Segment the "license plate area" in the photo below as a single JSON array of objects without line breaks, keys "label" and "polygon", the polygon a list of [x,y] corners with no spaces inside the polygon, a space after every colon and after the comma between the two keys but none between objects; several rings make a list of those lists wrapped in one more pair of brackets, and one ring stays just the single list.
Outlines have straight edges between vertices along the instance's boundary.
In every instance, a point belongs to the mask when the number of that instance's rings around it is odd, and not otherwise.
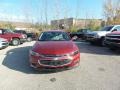
[{"label": "license plate area", "polygon": [[40,60],[40,64],[50,66],[60,66],[70,63],[70,61],[68,60]]}]

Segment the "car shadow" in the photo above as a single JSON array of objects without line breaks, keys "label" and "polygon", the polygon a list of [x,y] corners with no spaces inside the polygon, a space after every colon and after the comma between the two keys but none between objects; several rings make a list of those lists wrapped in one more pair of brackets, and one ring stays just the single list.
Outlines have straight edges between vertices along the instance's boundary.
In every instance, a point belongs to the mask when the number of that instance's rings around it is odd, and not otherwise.
[{"label": "car shadow", "polygon": [[29,59],[29,51],[31,48],[31,46],[26,46],[28,47],[21,47],[10,50],[6,53],[6,56],[3,61],[2,64],[3,65],[9,68],[10,69],[17,71],[18,71],[28,74],[48,74],[55,73],[63,71],[66,71],[64,70],[59,70],[45,71],[47,70],[43,71],[36,70],[31,67],[30,68]]},{"label": "car shadow", "polygon": [[84,41],[75,41],[75,42],[80,49],[80,53],[84,53],[95,54],[102,55],[106,55],[119,56],[120,54],[120,50],[116,51],[113,51],[106,47],[104,47],[97,45],[92,45],[88,42]]}]

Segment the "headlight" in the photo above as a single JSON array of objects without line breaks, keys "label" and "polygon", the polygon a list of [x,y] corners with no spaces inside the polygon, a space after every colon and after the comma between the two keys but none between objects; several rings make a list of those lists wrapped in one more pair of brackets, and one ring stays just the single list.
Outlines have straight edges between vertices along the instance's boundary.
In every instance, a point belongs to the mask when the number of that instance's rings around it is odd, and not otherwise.
[{"label": "headlight", "polygon": [[94,38],[99,38],[99,36],[96,32],[96,34],[94,34]]},{"label": "headlight", "polygon": [[78,49],[77,51],[75,51],[71,53],[67,54],[67,56],[71,61],[73,58],[73,56],[78,54],[79,53]]},{"label": "headlight", "polygon": [[79,52],[78,50],[75,51],[67,55],[72,56],[77,55]]},{"label": "headlight", "polygon": [[22,38],[26,38],[27,37],[24,33],[22,36]]},{"label": "headlight", "polygon": [[30,49],[30,54],[34,56],[43,57],[44,57],[44,56],[31,50]]},{"label": "headlight", "polygon": [[20,35],[22,36],[23,39],[24,37],[24,35]]}]

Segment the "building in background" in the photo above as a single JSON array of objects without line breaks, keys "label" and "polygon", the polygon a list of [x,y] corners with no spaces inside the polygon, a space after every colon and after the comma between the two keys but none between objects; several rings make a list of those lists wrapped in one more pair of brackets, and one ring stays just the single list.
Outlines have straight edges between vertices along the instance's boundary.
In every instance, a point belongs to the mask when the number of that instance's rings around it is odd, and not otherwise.
[{"label": "building in background", "polygon": [[69,29],[74,26],[74,27],[81,28],[88,28],[89,25],[94,22],[95,25],[96,23],[96,26],[101,26],[102,20],[103,19],[81,19],[69,18],[65,18],[67,19],[53,20],[51,22],[51,26],[55,28],[56,29],[57,29],[61,26],[63,26],[67,29]]}]

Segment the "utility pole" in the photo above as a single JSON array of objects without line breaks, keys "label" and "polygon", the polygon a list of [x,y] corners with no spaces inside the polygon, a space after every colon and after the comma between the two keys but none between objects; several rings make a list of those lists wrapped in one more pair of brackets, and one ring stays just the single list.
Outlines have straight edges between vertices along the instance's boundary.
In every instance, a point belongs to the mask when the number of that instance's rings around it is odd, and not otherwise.
[{"label": "utility pole", "polygon": [[76,0],[76,13],[75,22],[74,26],[77,26],[77,21],[79,14],[79,0]]},{"label": "utility pole", "polygon": [[48,11],[47,13],[48,9],[48,4],[47,0],[45,0],[45,16],[46,24],[48,24],[48,16],[47,18]]},{"label": "utility pole", "polygon": [[59,24],[60,24],[59,20],[60,8],[60,4],[59,0],[55,0],[55,9],[56,13],[57,25],[57,29],[59,29]]},{"label": "utility pole", "polygon": [[[66,30],[68,27],[68,20],[67,22],[68,14],[68,7],[65,7],[64,10],[64,26]],[[66,2],[68,5],[68,0],[66,0]],[[67,5],[66,5],[66,6],[67,6]]]},{"label": "utility pole", "polygon": [[86,15],[85,24],[85,28],[87,28],[87,22],[88,16],[88,12],[86,10]]},{"label": "utility pole", "polygon": [[48,2],[49,1],[45,0],[45,5],[44,9],[45,13],[44,11],[45,15],[45,27],[47,30],[48,20]]}]

